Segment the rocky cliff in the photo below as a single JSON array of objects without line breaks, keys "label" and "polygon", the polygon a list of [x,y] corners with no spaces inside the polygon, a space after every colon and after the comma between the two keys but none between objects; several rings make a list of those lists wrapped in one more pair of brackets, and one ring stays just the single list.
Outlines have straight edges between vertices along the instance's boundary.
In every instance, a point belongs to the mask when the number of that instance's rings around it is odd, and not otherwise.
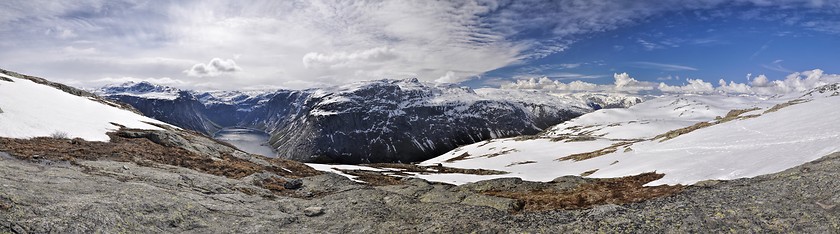
[{"label": "rocky cliff", "polygon": [[260,92],[207,92],[185,91],[143,83],[133,83],[105,87],[96,93],[131,104],[147,115],[179,126],[211,135],[222,127],[238,126],[264,130],[271,135],[270,144],[284,157],[300,161],[315,162],[365,163],[374,162],[408,162],[424,160],[448,151],[458,146],[492,138],[531,134],[537,133],[548,127],[591,111],[591,100],[553,96],[545,93],[530,91],[483,89],[478,91],[449,84],[436,84],[420,82],[415,79],[402,80],[384,80],[361,82],[337,87],[296,91],[292,90],[280,90]]}]

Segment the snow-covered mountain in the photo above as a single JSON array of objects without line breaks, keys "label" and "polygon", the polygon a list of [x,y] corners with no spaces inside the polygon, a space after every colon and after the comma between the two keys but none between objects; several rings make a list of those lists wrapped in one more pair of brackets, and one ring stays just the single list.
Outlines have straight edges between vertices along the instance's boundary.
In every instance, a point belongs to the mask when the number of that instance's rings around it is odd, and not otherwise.
[{"label": "snow-covered mountain", "polygon": [[[478,168],[509,172],[502,175],[469,175],[463,174],[405,173],[409,175],[435,181],[459,184],[501,177],[515,177],[535,181],[550,181],[563,175],[580,175],[599,178],[621,177],[650,172],[663,173],[664,177],[647,185],[676,184],[691,184],[705,180],[724,180],[756,176],[778,172],[811,161],[840,150],[840,108],[840,84],[829,84],[809,91],[770,97],[743,95],[738,96],[714,94],[708,95],[669,95],[652,99],[626,109],[602,109],[554,126],[538,136],[493,139],[460,147],[433,159],[425,161],[419,165],[474,169]],[[312,164],[313,167],[329,170],[336,168],[356,169],[376,171],[382,169],[350,166]]]},{"label": "snow-covered mountain", "polygon": [[420,161],[446,152],[458,146],[488,139],[538,133],[553,125],[602,107],[624,107],[640,102],[639,98],[631,96],[612,98],[605,95],[600,98],[589,96],[562,96],[531,90],[472,89],[449,84],[424,83],[414,79],[401,80],[384,80],[361,82],[328,88],[303,90],[281,90],[257,92],[220,91],[208,92],[176,90],[164,87],[149,88],[149,83],[131,83],[103,88],[95,92],[101,95],[131,104],[147,115],[182,127],[199,131],[211,135],[220,128],[236,126],[263,130],[271,135],[270,144],[280,155],[302,161],[358,163],[371,162],[401,162]]},{"label": "snow-covered mountain", "polygon": [[122,126],[139,129],[161,129],[154,125],[167,125],[160,121],[140,115],[124,107],[81,90],[47,81],[36,77],[27,76],[4,70],[0,70],[0,118],[0,137],[20,138],[43,137],[47,136],[73,138],[77,137],[91,141],[107,141],[111,138],[105,133],[119,129]]}]

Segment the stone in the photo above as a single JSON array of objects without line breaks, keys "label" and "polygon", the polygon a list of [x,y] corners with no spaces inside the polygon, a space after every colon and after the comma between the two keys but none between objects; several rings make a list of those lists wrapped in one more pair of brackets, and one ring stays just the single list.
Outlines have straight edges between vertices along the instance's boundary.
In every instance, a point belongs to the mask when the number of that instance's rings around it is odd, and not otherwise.
[{"label": "stone", "polygon": [[712,187],[722,182],[718,180],[704,180],[702,181],[697,182],[692,186],[701,187]]},{"label": "stone", "polygon": [[322,207],[306,207],[303,212],[305,216],[312,217],[318,216],[324,214],[324,208]]},{"label": "stone", "polygon": [[419,200],[422,202],[443,203],[460,203],[466,197],[465,193],[452,192],[446,191],[440,191],[434,190],[426,193],[420,196]]},{"label": "stone", "polygon": [[510,212],[522,210],[524,203],[518,200],[507,198],[497,197],[479,194],[474,194],[466,197],[461,203],[462,204],[478,206],[484,206],[494,208],[498,210]]},{"label": "stone", "polygon": [[289,180],[285,183],[284,184],[284,188],[287,189],[293,190],[298,189],[302,187],[303,183],[301,179],[291,179],[293,180]]}]

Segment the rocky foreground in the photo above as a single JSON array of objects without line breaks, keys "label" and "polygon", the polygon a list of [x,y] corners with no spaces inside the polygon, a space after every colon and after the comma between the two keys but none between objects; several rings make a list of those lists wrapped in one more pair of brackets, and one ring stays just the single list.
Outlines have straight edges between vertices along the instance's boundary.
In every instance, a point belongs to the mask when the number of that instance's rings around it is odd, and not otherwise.
[{"label": "rocky foreground", "polygon": [[[403,179],[381,183],[361,184],[335,174],[322,174],[290,161],[268,159],[242,153],[204,138],[176,132],[133,131],[125,129],[113,134],[111,143],[95,143],[78,140],[44,138],[25,140],[3,138],[0,147],[0,232],[23,233],[133,232],[260,233],[411,233],[522,232],[560,233],[571,232],[781,232],[837,233],[840,228],[840,193],[840,153],[775,174],[731,181],[705,181],[693,186],[641,187],[645,182],[658,177],[652,173],[629,178],[600,180],[575,177],[562,177],[548,183],[525,182],[518,179],[498,179],[457,186],[429,182],[418,179]],[[178,156],[178,160],[153,155]],[[95,150],[89,144],[102,144]]]}]

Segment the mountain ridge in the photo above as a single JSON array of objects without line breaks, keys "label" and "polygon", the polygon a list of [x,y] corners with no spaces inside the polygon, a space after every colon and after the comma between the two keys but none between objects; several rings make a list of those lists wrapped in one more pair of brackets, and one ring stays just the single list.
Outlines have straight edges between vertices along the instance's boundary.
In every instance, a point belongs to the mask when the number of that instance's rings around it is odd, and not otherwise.
[{"label": "mountain ridge", "polygon": [[[610,103],[606,100],[556,96],[541,92],[517,90],[476,90],[451,84],[426,83],[413,79],[394,80],[384,79],[318,89],[241,92],[237,91],[220,91],[204,92],[172,89],[164,86],[149,88],[147,83],[128,83],[121,86],[107,86],[96,91],[100,95],[134,105],[148,115],[176,125],[211,135],[223,127],[243,127],[263,130],[271,135],[270,144],[281,155],[300,161],[337,162],[355,163],[420,161],[458,146],[490,138],[535,134],[550,126],[591,111],[596,107],[620,107],[641,102],[639,97],[624,97]],[[177,110],[190,112],[164,116],[160,110]],[[175,96],[179,92],[188,92],[193,96],[182,95]],[[603,101],[592,106],[593,101]]]}]

